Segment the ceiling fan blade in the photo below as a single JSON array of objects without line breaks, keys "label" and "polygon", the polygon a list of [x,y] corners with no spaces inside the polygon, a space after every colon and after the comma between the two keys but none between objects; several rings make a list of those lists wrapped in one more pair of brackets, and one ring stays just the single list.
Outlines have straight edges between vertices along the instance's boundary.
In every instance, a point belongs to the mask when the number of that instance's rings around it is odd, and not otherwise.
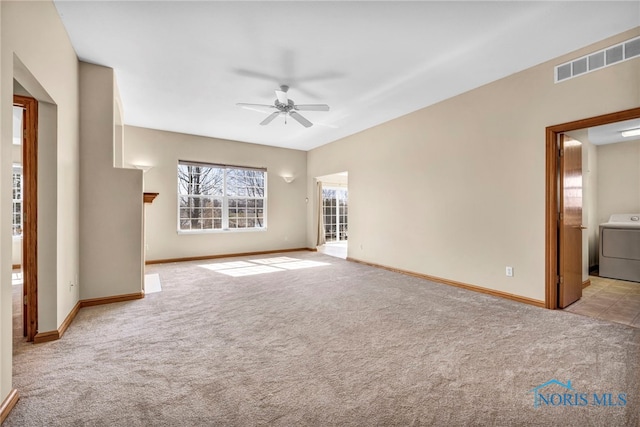
[{"label": "ceiling fan blade", "polygon": [[305,104],[301,105],[296,105],[294,106],[295,110],[304,111],[329,111],[329,106],[325,104]]},{"label": "ceiling fan blade", "polygon": [[301,115],[294,111],[292,111],[289,113],[291,117],[297,121],[305,127],[311,127],[313,124]]},{"label": "ceiling fan blade", "polygon": [[271,114],[265,119],[261,122],[260,121],[260,125],[266,125],[268,124],[276,118],[280,113],[279,111]]},{"label": "ceiling fan blade", "polygon": [[245,69],[234,69],[233,71],[237,74],[242,76],[255,78],[259,79],[268,80],[278,83],[280,77],[256,71],[249,70]]},{"label": "ceiling fan blade", "polygon": [[244,108],[250,107],[253,108],[257,107],[262,108],[267,108],[271,109],[276,107],[273,105],[262,104],[242,103],[236,103],[236,105],[241,107]]},{"label": "ceiling fan blade", "polygon": [[[288,105],[288,97],[286,91],[280,90],[276,90],[275,92],[278,100],[281,104]],[[286,86],[282,86],[281,88],[286,88]]]}]

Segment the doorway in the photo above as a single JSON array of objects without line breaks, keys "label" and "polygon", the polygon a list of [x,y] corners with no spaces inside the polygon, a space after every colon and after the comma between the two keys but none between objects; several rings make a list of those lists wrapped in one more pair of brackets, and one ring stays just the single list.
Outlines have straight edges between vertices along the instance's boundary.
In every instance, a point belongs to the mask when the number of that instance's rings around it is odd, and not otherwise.
[{"label": "doorway", "polygon": [[320,184],[319,190],[321,193],[319,200],[319,213],[320,225],[318,233],[322,233],[322,238],[319,240],[318,251],[333,256],[346,259],[348,250],[348,172],[341,173],[318,177],[317,179]]},{"label": "doorway", "polygon": [[325,241],[328,243],[346,243],[348,239],[348,189],[345,187],[323,186],[323,221],[325,225]]},{"label": "doorway", "polygon": [[14,141],[17,137],[22,147],[20,151],[22,167],[22,171],[19,181],[20,186],[19,191],[20,199],[16,199],[16,185],[13,193],[14,209],[13,214],[14,232],[21,230],[22,252],[21,262],[22,278],[22,303],[23,335],[28,342],[32,342],[38,331],[37,300],[37,157],[38,101],[28,96],[14,95],[13,103],[19,123],[16,130],[14,125]]},{"label": "doorway", "polygon": [[[640,108],[623,111],[548,127],[546,131],[546,242],[546,278],[545,307],[552,309],[562,308],[568,301],[562,301],[562,295],[574,293],[577,288],[581,289],[583,285],[581,278],[569,271],[567,265],[574,265],[577,259],[582,266],[582,234],[572,237],[573,243],[566,237],[566,230],[574,228],[579,228],[581,233],[583,226],[581,216],[580,223],[565,223],[565,213],[563,207],[567,194],[570,190],[565,184],[570,177],[565,173],[567,164],[563,161],[564,147],[562,142],[568,132],[634,119],[640,118]],[[580,193],[582,190],[582,171],[580,170],[579,178],[580,182]]]}]

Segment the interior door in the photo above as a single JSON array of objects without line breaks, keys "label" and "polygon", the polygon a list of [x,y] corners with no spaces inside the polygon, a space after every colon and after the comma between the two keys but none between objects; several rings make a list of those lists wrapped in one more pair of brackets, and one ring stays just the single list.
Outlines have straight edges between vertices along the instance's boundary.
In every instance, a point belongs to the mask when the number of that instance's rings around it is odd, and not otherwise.
[{"label": "interior door", "polygon": [[558,137],[560,178],[559,183],[559,192],[558,269],[559,275],[558,304],[560,308],[565,308],[582,297],[582,232],[584,228],[582,224],[582,143],[561,133]]}]

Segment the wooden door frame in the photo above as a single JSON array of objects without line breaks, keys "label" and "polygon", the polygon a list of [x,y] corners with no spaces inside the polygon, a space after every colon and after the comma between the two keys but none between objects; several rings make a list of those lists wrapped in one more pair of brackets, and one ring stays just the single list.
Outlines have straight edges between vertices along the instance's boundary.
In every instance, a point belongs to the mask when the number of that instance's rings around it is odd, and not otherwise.
[{"label": "wooden door frame", "polygon": [[558,309],[558,279],[559,275],[558,266],[558,184],[559,176],[557,139],[558,135],[565,132],[640,118],[640,107],[631,109],[552,126],[546,128],[546,215],[545,222],[546,232],[545,259],[546,267],[545,282],[546,286],[545,297],[545,307],[551,309]]},{"label": "wooden door frame", "polygon": [[23,119],[22,163],[23,167],[23,198],[22,259],[23,284],[26,297],[24,307],[26,314],[26,335],[27,341],[32,342],[38,331],[38,308],[37,299],[38,295],[37,272],[37,198],[38,142],[37,138],[38,128],[38,103],[36,99],[29,97],[14,95],[13,105],[24,108]]}]

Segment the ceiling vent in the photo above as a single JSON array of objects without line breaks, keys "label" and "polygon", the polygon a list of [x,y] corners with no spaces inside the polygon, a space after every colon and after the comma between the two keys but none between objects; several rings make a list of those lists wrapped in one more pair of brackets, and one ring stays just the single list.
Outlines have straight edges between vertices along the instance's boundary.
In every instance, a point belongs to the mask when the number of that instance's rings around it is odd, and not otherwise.
[{"label": "ceiling vent", "polygon": [[576,77],[586,73],[637,57],[640,57],[640,36],[624,42],[604,49],[563,64],[556,66],[554,71],[556,83]]}]

